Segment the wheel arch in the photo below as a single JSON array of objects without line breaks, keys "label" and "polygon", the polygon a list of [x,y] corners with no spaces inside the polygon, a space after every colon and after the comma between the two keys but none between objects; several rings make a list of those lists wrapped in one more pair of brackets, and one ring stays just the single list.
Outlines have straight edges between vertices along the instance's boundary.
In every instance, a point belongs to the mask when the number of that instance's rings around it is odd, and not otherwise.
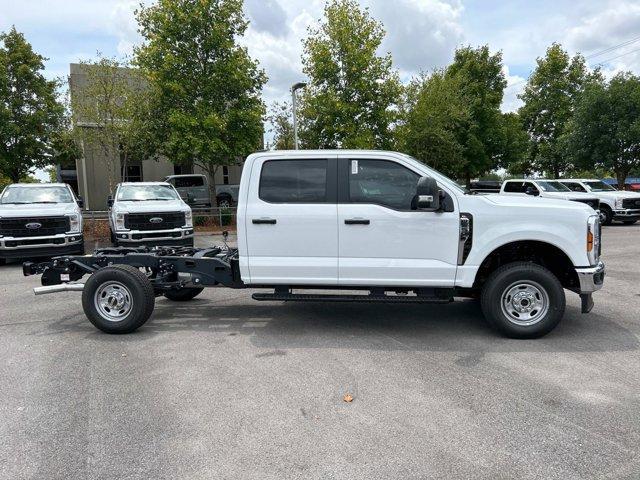
[{"label": "wheel arch", "polygon": [[474,279],[473,288],[481,288],[488,277],[492,272],[504,265],[518,261],[526,261],[540,265],[551,271],[558,279],[564,288],[571,289],[579,288],[579,279],[573,263],[570,257],[563,249],[552,243],[539,240],[519,240],[507,242],[493,249],[481,262]]}]

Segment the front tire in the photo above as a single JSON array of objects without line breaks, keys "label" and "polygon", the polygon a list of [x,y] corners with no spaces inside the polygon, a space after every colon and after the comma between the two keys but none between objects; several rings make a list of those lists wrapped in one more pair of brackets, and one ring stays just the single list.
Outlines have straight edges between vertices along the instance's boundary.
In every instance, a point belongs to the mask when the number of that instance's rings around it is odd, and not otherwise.
[{"label": "front tire", "polygon": [[622,224],[627,225],[632,225],[636,223],[637,223],[638,220],[627,220],[622,222],[624,223]]},{"label": "front tire", "polygon": [[178,302],[186,301],[190,301],[202,292],[205,288],[182,288],[180,289],[174,289],[168,290],[164,292],[164,296],[168,299],[172,301],[180,301]]},{"label": "front tire", "polygon": [[485,317],[490,325],[507,337],[521,339],[539,338],[545,335],[555,328],[562,318],[565,310],[565,294],[562,286],[553,273],[539,265],[526,262],[514,262],[500,267],[490,275],[483,287],[481,297],[481,306]]},{"label": "front tire", "polygon": [[153,312],[155,301],[155,296],[153,287],[146,275],[136,268],[129,265],[115,265],[102,269],[91,275],[85,284],[82,295],[82,301],[84,312],[91,323],[96,327],[106,333],[115,334],[129,333],[134,331],[144,324]]},{"label": "front tire", "polygon": [[603,225],[611,225],[613,221],[613,211],[608,206],[604,205],[600,208],[601,217],[600,215],[601,223]]}]

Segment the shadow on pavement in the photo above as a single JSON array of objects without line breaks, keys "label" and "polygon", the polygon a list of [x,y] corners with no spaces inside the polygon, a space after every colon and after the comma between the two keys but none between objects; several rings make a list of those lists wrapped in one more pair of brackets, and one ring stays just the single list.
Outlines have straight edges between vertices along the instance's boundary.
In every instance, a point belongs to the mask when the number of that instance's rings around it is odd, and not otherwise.
[{"label": "shadow on pavement", "polygon": [[207,299],[198,299],[185,303],[170,302],[163,299],[157,299],[155,310],[149,322],[132,335],[107,335],[95,329],[81,312],[60,319],[47,325],[40,335],[53,335],[69,331],[86,332],[93,341],[142,342],[160,333],[186,331],[207,332],[225,336],[245,335],[258,348],[279,351],[300,348],[330,348],[393,351],[397,350],[474,352],[478,354],[501,352],[601,352],[637,350],[640,344],[637,338],[631,331],[596,313],[582,315],[577,308],[569,306],[562,322],[552,333],[541,339],[533,340],[515,340],[502,337],[487,326],[476,302],[465,300],[446,305],[416,305],[317,303],[244,303],[250,297],[245,294],[237,297],[241,304],[218,303]]}]

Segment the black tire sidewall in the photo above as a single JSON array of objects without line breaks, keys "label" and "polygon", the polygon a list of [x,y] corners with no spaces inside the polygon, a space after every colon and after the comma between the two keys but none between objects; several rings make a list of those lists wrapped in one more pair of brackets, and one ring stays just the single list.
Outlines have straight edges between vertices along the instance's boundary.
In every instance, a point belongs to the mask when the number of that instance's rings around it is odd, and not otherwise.
[{"label": "black tire sidewall", "polygon": [[[525,339],[530,338],[537,338],[545,335],[555,328],[564,315],[565,305],[565,297],[563,287],[557,279],[551,272],[540,265],[522,262],[518,262],[503,266],[494,272],[487,280],[482,292],[481,303],[483,312],[490,325],[508,337]],[[549,307],[545,317],[534,325],[522,326],[511,322],[502,311],[502,295],[506,288],[514,283],[529,280],[537,283],[545,290],[549,300]]]},{"label": "black tire sidewall", "polygon": [[[151,284],[141,271],[127,265],[117,265],[99,270],[90,276],[85,284],[82,295],[83,308],[88,319],[95,327],[107,333],[115,334],[132,332],[144,324],[152,312],[155,298]],[[117,322],[110,321],[102,317],[94,303],[94,295],[101,285],[111,281],[116,281],[126,286],[132,297],[133,304],[130,312],[125,318]]]},{"label": "black tire sidewall", "polygon": [[613,221],[613,211],[607,206],[603,206],[605,207],[601,207],[601,211],[603,212],[605,216],[605,220],[602,225],[611,225]]}]

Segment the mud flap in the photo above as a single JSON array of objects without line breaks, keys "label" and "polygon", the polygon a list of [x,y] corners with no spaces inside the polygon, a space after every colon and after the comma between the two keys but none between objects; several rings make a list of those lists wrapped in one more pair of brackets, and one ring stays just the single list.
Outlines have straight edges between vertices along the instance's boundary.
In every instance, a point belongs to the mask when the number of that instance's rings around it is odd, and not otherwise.
[{"label": "mud flap", "polygon": [[587,294],[580,294],[581,302],[581,312],[584,314],[589,313],[592,309],[594,305],[591,292]]}]

